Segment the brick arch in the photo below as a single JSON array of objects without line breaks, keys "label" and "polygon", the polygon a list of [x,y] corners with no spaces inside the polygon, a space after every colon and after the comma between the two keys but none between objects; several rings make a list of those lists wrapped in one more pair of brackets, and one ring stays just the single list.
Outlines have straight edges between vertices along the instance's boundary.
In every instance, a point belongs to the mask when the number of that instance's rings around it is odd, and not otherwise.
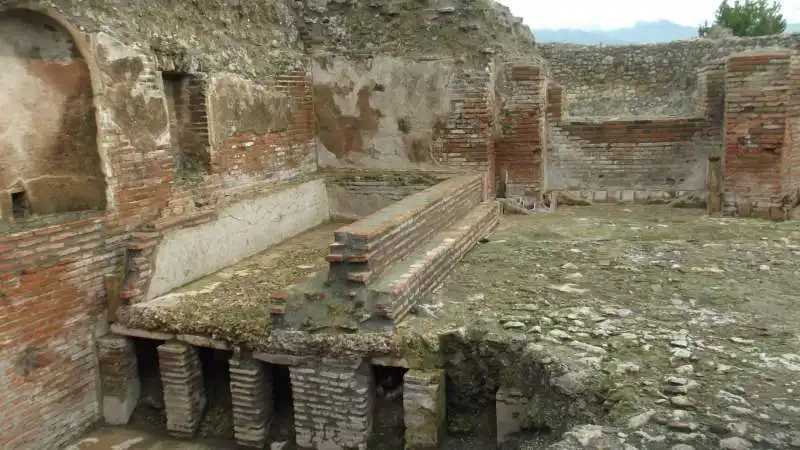
[{"label": "brick arch", "polygon": [[4,68],[0,75],[0,82],[8,87],[0,96],[0,106],[16,112],[0,120],[0,218],[16,220],[38,215],[82,211],[106,210],[107,204],[106,164],[99,150],[99,134],[95,93],[98,77],[87,51],[87,45],[73,27],[55,12],[21,7],[0,8],[0,55]]}]

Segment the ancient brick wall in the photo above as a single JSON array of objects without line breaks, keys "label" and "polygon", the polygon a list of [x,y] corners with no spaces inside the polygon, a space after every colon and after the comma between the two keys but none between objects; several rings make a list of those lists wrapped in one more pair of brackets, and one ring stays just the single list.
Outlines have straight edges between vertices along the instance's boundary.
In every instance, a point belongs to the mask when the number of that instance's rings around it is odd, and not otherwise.
[{"label": "ancient brick wall", "polygon": [[704,119],[677,119],[596,122],[554,121],[550,125],[547,184],[549,190],[595,190],[614,191],[633,190],[666,192],[671,191],[705,191],[706,158],[710,150],[708,121]]},{"label": "ancient brick wall", "polygon": [[702,93],[698,91],[697,71],[707,63],[744,51],[762,48],[795,48],[800,40],[800,35],[778,35],[758,38],[700,39],[679,41],[660,44],[591,46],[564,44],[538,44],[537,49],[551,66],[554,80],[564,87],[567,100],[567,114],[574,118],[591,117],[615,118],[643,116],[688,116],[699,115],[702,102]]},{"label": "ancient brick wall", "polygon": [[800,202],[800,54],[793,52],[791,56],[790,79],[790,95],[788,104],[789,108],[789,131],[787,135],[790,151],[783,153],[784,184],[786,193],[795,196],[794,203]]},{"label": "ancient brick wall", "polygon": [[547,80],[548,76],[546,66],[539,58],[514,59],[503,62],[501,68],[502,74],[500,83],[501,101],[497,106],[500,110],[497,139],[495,145],[496,166],[494,175],[498,180],[499,189],[507,196],[525,195],[532,191],[540,190],[543,182],[544,166],[543,150],[546,146],[545,131],[546,116]]},{"label": "ancient brick wall", "polygon": [[778,216],[783,214],[780,210],[783,195],[788,194],[786,166],[791,164],[792,153],[789,125],[789,99],[791,79],[790,70],[791,56],[789,52],[777,52],[773,51],[744,54],[733,57],[727,61],[725,126],[724,191],[725,206],[728,211],[747,216],[751,215]]},{"label": "ancient brick wall", "polygon": [[[449,89],[450,105],[449,115],[441,137],[434,145],[434,159],[440,164],[450,168],[489,172],[493,170],[495,149],[494,136],[495,125],[494,120],[495,112],[494,77],[491,70],[481,69],[464,69],[458,71]],[[493,192],[492,177],[487,176],[486,192]]]},{"label": "ancient brick wall", "polygon": [[[225,137],[211,115],[204,125],[203,114],[194,115],[200,138],[207,138],[210,164],[199,177],[180,177],[178,156],[171,142],[166,95],[160,71],[191,66],[191,61],[180,60],[168,66],[158,58],[141,54],[106,34],[93,34],[84,38],[81,48],[94,71],[91,77],[104,80],[102,87],[96,82],[99,154],[107,186],[107,210],[59,214],[0,221],[0,337],[0,364],[4,369],[0,377],[0,448],[40,447],[59,448],[100,419],[95,338],[106,332],[106,298],[121,295],[124,301],[141,299],[151,275],[153,250],[165,231],[214,219],[215,210],[246,194],[250,196],[279,179],[315,170],[310,90],[305,72],[265,79],[266,89],[288,104],[286,126],[254,133],[240,117],[264,112],[258,102],[248,103],[224,125],[236,131]],[[120,279],[127,249],[129,265],[123,293],[113,281]],[[207,88],[206,106],[224,93],[212,86]],[[199,73],[214,82],[223,76]],[[189,108],[201,108],[204,102],[193,102]]]}]

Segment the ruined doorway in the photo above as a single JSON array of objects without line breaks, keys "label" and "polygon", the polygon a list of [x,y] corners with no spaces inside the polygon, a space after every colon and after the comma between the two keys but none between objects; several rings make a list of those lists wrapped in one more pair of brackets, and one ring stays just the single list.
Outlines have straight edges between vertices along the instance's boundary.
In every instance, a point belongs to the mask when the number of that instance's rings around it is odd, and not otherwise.
[{"label": "ruined doorway", "polygon": [[407,368],[373,365],[372,372],[374,389],[373,390],[372,432],[369,442],[369,448],[375,450],[402,450],[404,446],[404,440],[405,428],[403,398],[404,378]]},{"label": "ruined doorway", "polygon": [[722,210],[722,185],[723,169],[722,158],[718,156],[711,156],[708,160],[707,187],[708,192],[707,211],[709,215],[719,214]]},{"label": "ruined doorway", "polygon": [[216,439],[232,441],[234,437],[232,401],[230,386],[230,366],[229,361],[233,354],[231,351],[202,347],[198,347],[198,354],[201,364],[204,384],[207,400],[205,412],[197,434],[198,438]]},{"label": "ruined doorway", "polygon": [[274,364],[266,364],[266,369],[269,377],[272,381],[272,418],[268,438],[272,442],[294,442],[294,410],[289,366],[284,365]]},{"label": "ruined doorway", "polygon": [[0,115],[0,129],[8,131],[0,135],[0,205],[9,205],[7,212],[0,207],[0,217],[21,220],[33,215],[52,214],[68,212],[105,210],[106,204],[106,183],[97,143],[98,137],[91,76],[88,64],[71,32],[56,20],[44,14],[26,9],[10,9],[0,13],[0,52],[4,65],[0,80],[4,88],[0,93],[0,107],[14,113]]},{"label": "ruined doorway", "polygon": [[158,348],[165,341],[141,338],[132,338],[137,362],[137,367],[141,388],[141,394],[130,420],[129,425],[133,428],[138,428],[149,432],[166,433],[166,415],[158,352]]}]

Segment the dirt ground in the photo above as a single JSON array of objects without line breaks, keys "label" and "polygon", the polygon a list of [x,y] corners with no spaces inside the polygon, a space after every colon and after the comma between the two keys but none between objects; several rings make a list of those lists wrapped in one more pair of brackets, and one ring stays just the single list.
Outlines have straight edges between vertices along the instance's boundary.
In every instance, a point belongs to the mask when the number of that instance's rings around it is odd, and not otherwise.
[{"label": "dirt ground", "polygon": [[624,440],[643,448],[800,448],[800,228],[798,222],[776,223],[756,220],[709,218],[702,211],[650,206],[628,207],[590,206],[529,215],[507,215],[490,240],[469,253],[422,312],[428,317],[411,319],[405,326],[417,330],[446,329],[476,321],[588,365],[606,377],[618,402],[609,415],[607,424],[616,426]]}]

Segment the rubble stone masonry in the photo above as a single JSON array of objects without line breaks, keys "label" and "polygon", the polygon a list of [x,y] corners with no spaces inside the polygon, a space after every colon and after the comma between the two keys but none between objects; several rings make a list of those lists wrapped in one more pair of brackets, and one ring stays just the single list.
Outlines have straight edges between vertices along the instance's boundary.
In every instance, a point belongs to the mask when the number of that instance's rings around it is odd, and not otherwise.
[{"label": "rubble stone masonry", "polygon": [[372,413],[374,393],[374,383],[370,366],[364,363],[359,366],[340,362],[326,362],[318,365],[294,366],[290,367],[290,371],[294,409],[296,441],[299,448],[342,448],[365,449],[372,427]]},{"label": "rubble stone masonry", "polygon": [[592,118],[618,119],[635,117],[694,116],[701,115],[702,92],[698,89],[698,70],[708,63],[725,58],[744,51],[775,48],[796,48],[800,39],[800,34],[747,38],[707,39],[695,39],[644,45],[613,45],[593,46],[556,43],[538,44],[537,49],[551,67],[553,80],[564,88],[566,99],[564,116],[577,119]]}]

